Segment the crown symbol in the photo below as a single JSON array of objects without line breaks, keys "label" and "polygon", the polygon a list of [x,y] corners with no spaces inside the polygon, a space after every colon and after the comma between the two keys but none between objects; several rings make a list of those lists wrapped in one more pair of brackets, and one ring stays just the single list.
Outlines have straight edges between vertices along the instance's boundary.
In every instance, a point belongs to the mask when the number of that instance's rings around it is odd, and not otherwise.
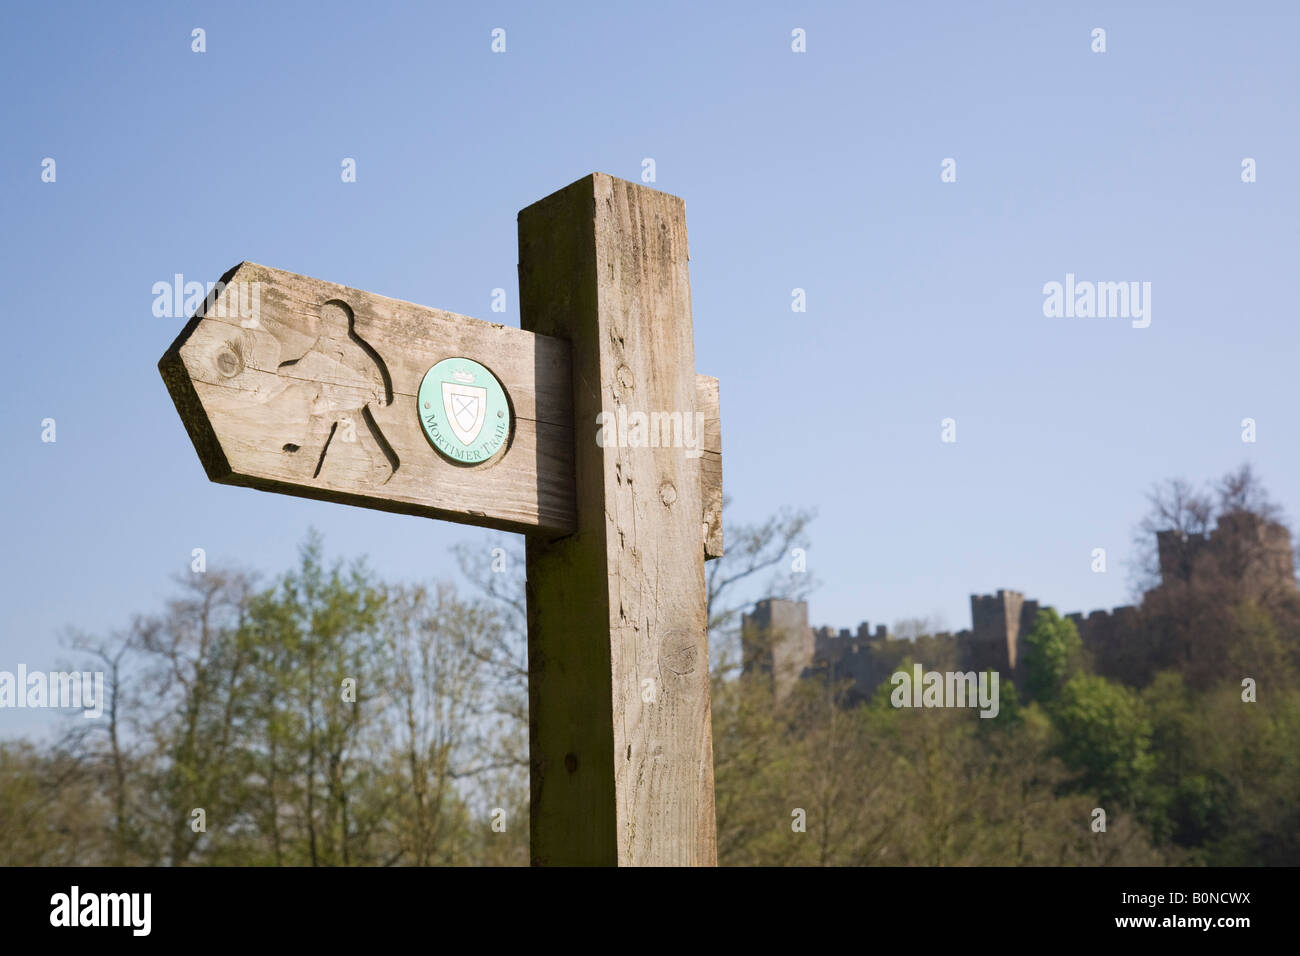
[{"label": "crown symbol", "polygon": [[454,370],[452,377],[457,381],[463,383],[473,383],[475,379],[472,373],[467,372],[463,370]]}]

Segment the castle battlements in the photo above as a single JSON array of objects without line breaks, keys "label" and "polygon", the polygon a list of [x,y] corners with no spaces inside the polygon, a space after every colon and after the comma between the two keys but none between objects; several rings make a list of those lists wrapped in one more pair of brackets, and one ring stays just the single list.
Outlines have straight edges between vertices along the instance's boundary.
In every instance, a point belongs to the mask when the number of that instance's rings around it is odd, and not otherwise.
[{"label": "castle battlements", "polygon": [[[808,626],[808,604],[779,599],[759,601],[753,613],[742,617],[742,639],[751,649],[746,657],[745,674],[759,669],[777,674],[778,693],[788,689],[794,681],[813,675],[852,680],[856,696],[868,696],[916,646],[911,641],[892,638],[883,624],[872,631],[865,620],[855,630]],[[1297,586],[1289,530],[1245,512],[1221,516],[1217,527],[1206,535],[1166,531],[1157,533],[1162,588],[1211,574],[1231,574],[1252,590]],[[934,635],[934,639],[954,644],[959,667],[965,670],[995,670],[1013,679],[1019,675],[1022,641],[1035,625],[1039,611],[1051,607],[1014,590],[1000,589],[993,594],[970,594],[971,629]],[[1141,608],[1128,605],[1063,615],[1074,623],[1084,646],[1102,673],[1120,667],[1126,641],[1136,637],[1141,627]],[[756,643],[755,636],[766,634],[770,638]]]},{"label": "castle battlements", "polygon": [[1063,615],[1075,623],[1079,630],[1081,638],[1086,642],[1085,629],[1115,623],[1121,624],[1135,621],[1140,612],[1138,607],[1130,605],[1113,608],[1109,610],[1101,609],[1090,611],[1086,616],[1081,612],[1073,612]]},{"label": "castle battlements", "polygon": [[837,632],[829,627],[820,627],[814,630],[814,655],[816,659],[838,660],[848,655],[859,654],[881,644],[889,639],[885,625],[878,625],[873,635],[867,622],[863,620],[854,633],[847,629],[841,629]]}]

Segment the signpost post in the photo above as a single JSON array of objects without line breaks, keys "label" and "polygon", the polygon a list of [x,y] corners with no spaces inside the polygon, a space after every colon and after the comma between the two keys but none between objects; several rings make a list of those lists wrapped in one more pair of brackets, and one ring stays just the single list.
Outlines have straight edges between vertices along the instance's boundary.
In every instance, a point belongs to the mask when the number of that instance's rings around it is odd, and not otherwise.
[{"label": "signpost post", "polygon": [[209,477],[213,481],[526,534],[532,859],[534,865],[710,865],[716,862],[704,561],[722,554],[720,425],[717,380],[695,374],[684,203],[677,197],[595,173],[528,207],[518,215],[522,331],[249,263],[233,268],[164,355],[158,366]]}]

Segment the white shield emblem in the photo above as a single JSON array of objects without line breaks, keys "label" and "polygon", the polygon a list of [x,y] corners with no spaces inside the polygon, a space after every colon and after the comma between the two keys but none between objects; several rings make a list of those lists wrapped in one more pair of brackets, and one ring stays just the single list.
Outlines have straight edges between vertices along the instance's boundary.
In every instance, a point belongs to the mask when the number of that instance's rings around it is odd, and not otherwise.
[{"label": "white shield emblem", "polygon": [[478,436],[485,420],[487,401],[487,390],[482,387],[465,385],[443,381],[442,386],[444,409],[448,417],[450,427],[457,438],[465,445],[471,445]]}]

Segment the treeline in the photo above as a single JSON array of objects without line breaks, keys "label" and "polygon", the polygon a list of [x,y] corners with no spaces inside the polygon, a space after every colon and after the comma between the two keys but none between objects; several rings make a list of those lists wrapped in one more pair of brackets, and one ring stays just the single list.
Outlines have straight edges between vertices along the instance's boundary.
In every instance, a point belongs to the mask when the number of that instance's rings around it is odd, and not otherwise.
[{"label": "treeline", "polygon": [[[1072,621],[1044,609],[1021,645],[1019,685],[1001,674],[999,715],[991,719],[962,708],[894,708],[886,681],[871,700],[847,708],[849,688],[806,679],[780,699],[767,679],[714,681],[714,727],[721,857],[733,863],[1046,865],[1069,864],[1300,865],[1300,595],[1280,514],[1248,467],[1201,491],[1181,481],[1168,482],[1150,495],[1151,512],[1138,528],[1135,587],[1147,595],[1122,648],[1105,647],[1106,668],[1128,676],[1102,675]],[[953,639],[923,633],[915,638],[897,670],[962,671]],[[1155,531],[1176,531],[1166,542],[1166,575],[1161,573]],[[1198,547],[1198,536],[1214,530],[1212,546]]]},{"label": "treeline", "polygon": [[[1260,675],[1254,703],[1235,675],[1198,691],[1176,670],[1162,671],[1146,688],[1132,688],[1091,672],[1072,621],[1042,610],[1027,653],[1032,690],[1002,679],[998,715],[984,719],[975,708],[895,708],[886,682],[872,700],[846,708],[847,688],[805,680],[779,700],[761,680],[715,680],[714,724],[720,858],[728,863],[765,865],[1295,865],[1300,862],[1300,694],[1293,671]],[[961,670],[950,645],[924,641],[926,670]],[[907,658],[899,669],[911,673],[914,658]]]},{"label": "treeline", "polygon": [[464,600],[450,587],[386,586],[362,564],[327,566],[315,537],[302,550],[300,565],[261,590],[245,574],[212,570],[181,578],[181,593],[161,615],[140,619],[126,632],[106,639],[78,638],[74,647],[107,677],[105,713],[95,721],[71,716],[69,732],[49,750],[23,743],[0,746],[0,862],[8,864],[216,865],[342,865],[521,864],[527,861],[526,713],[520,676],[527,673],[504,637],[501,612],[486,599]]},{"label": "treeline", "polygon": [[[184,575],[170,604],[117,634],[75,638],[76,667],[106,673],[107,703],[101,719],[68,718],[66,732],[50,746],[0,743],[0,864],[170,865],[522,865],[528,861],[527,669],[521,556],[484,547],[459,552],[472,591],[385,583],[362,563],[329,563],[313,536],[295,567],[266,584],[232,569]],[[997,717],[983,718],[972,708],[894,708],[887,683],[872,700],[848,707],[844,688],[806,679],[781,700],[760,680],[740,680],[739,614],[757,596],[803,597],[815,584],[806,573],[787,574],[792,547],[805,547],[809,513],[783,512],[760,524],[728,527],[728,555],[707,565],[719,860],[734,865],[1300,864],[1300,610],[1294,585],[1261,588],[1258,560],[1202,565],[1150,603],[1147,635],[1129,649],[1142,679],[1124,682],[1098,672],[1072,623],[1046,610],[1024,642],[1020,685],[1002,678]],[[1249,471],[1228,477],[1213,498],[1174,482],[1152,496],[1152,523],[1196,533],[1243,512],[1278,519]],[[899,669],[959,670],[952,643],[922,635]]]}]

